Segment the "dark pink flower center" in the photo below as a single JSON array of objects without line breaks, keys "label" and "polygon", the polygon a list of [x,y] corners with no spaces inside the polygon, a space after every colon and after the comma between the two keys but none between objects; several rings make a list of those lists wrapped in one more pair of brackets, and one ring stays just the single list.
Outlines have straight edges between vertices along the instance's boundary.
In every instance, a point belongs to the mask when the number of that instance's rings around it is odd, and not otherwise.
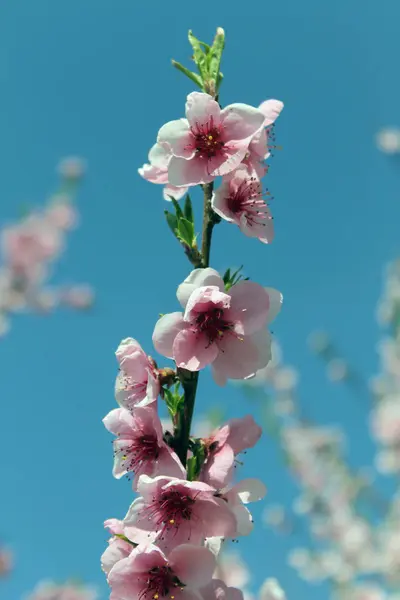
[{"label": "dark pink flower center", "polygon": [[255,225],[266,225],[266,221],[270,219],[268,208],[261,189],[259,180],[254,177],[250,177],[241,182],[236,191],[232,191],[231,195],[226,199],[228,208],[230,212],[238,216],[244,214],[249,226]]},{"label": "dark pink flower center", "polygon": [[163,598],[168,597],[173,600],[174,600],[174,590],[178,589],[183,589],[184,585],[180,581],[169,566],[162,566],[160,567],[154,567],[149,570],[146,586],[139,595],[139,600],[160,600]]},{"label": "dark pink flower center", "polygon": [[191,520],[193,516],[193,511],[196,499],[178,490],[167,490],[162,492],[160,496],[153,499],[153,503],[148,508],[149,512],[149,516],[153,521],[157,530],[161,530],[161,537],[163,537],[164,533],[172,529],[177,530],[183,522],[187,522]]},{"label": "dark pink flower center", "polygon": [[143,464],[149,461],[155,461],[159,455],[160,449],[157,437],[152,435],[143,435],[136,438],[128,445],[124,449],[119,449],[115,452],[122,452],[123,466],[127,471],[138,471]]},{"label": "dark pink flower center", "polygon": [[217,156],[225,145],[222,139],[222,126],[218,127],[214,125],[213,117],[210,117],[209,122],[203,125],[196,123],[196,126],[192,128],[192,133],[194,136],[194,146],[199,156],[209,159]]},{"label": "dark pink flower center", "polygon": [[205,333],[209,340],[210,345],[215,341],[223,338],[224,333],[232,329],[232,323],[225,320],[224,317],[224,310],[219,308],[214,308],[206,312],[199,313],[195,320],[196,331],[200,333]]}]

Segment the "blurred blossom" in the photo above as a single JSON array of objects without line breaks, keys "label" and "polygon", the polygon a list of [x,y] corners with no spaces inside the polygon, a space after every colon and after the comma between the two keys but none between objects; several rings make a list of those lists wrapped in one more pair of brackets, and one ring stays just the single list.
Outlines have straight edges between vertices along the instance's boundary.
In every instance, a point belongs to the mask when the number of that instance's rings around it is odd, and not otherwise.
[{"label": "blurred blossom", "polygon": [[68,305],[72,308],[84,310],[93,306],[95,297],[93,289],[89,286],[85,285],[81,285],[77,286],[73,286],[64,290],[60,294],[60,301],[64,304]]},{"label": "blurred blossom", "polygon": [[400,130],[394,127],[390,128],[386,128],[382,129],[377,133],[376,138],[376,142],[379,150],[387,154],[395,154],[400,152]]},{"label": "blurred blossom", "polygon": [[331,346],[331,342],[329,337],[327,333],[323,331],[315,331],[310,334],[308,338],[308,343],[311,350],[317,354],[321,354],[327,351]]},{"label": "blurred blossom", "polygon": [[282,527],[285,523],[286,519],[285,510],[283,506],[279,505],[274,505],[272,506],[268,506],[264,509],[263,516],[264,523],[270,526],[278,528]]},{"label": "blurred blossom", "polygon": [[250,573],[247,566],[238,552],[222,552],[218,558],[218,563],[217,568],[214,574],[214,578],[221,579],[230,587],[236,587],[242,589],[246,587],[250,581]]},{"label": "blurred blossom", "polygon": [[85,173],[86,169],[85,161],[79,157],[68,157],[61,160],[58,166],[58,171],[61,176],[66,179],[74,180],[78,180],[82,178]]},{"label": "blurred blossom", "polygon": [[10,550],[4,547],[0,547],[0,577],[3,577],[7,575],[12,571],[13,567],[13,556]]},{"label": "blurred blossom", "polygon": [[328,378],[332,381],[336,382],[345,380],[349,374],[349,368],[347,364],[344,359],[340,358],[333,358],[328,362],[327,367],[327,372]]},{"label": "blurred blossom", "polygon": [[84,586],[71,583],[67,583],[60,585],[48,581],[39,583],[31,594],[27,596],[25,600],[98,600],[98,595],[94,588]]}]

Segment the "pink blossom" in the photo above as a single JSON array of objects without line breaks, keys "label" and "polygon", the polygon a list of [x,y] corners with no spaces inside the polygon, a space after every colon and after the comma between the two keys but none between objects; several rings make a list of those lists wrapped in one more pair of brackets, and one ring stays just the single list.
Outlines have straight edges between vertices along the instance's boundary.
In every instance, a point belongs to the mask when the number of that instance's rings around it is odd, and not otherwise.
[{"label": "pink blossom", "polygon": [[163,192],[164,199],[170,201],[172,196],[175,200],[178,200],[184,196],[188,191],[188,187],[186,186],[177,187],[169,184],[168,177],[168,165],[173,155],[166,145],[155,144],[150,150],[148,157],[150,164],[145,164],[137,170],[143,178],[155,184],[164,184],[165,186]]},{"label": "pink blossom", "polygon": [[246,449],[253,447],[257,442],[261,436],[262,430],[255,422],[251,415],[247,415],[246,417],[237,419],[232,419],[223,426],[213,432],[210,437],[204,440],[207,451],[207,458],[202,468],[200,476],[201,480],[219,489],[224,487],[231,480],[234,466],[235,456]]},{"label": "pink blossom", "polygon": [[239,168],[228,176],[224,177],[221,185],[214,193],[212,199],[212,207],[215,212],[224,219],[237,225],[244,234],[250,237],[257,237],[262,243],[271,243],[274,236],[273,220],[268,207],[262,193],[262,185],[258,178],[252,176],[243,168]]},{"label": "pink blossom", "polygon": [[104,526],[114,535],[109,540],[108,545],[101,558],[101,568],[107,575],[113,566],[120,560],[129,556],[134,547],[133,545],[117,536],[120,535],[124,535],[124,522],[117,519],[109,519],[104,522]]},{"label": "pink blossom", "polygon": [[215,495],[217,490],[202,482],[194,481],[190,482],[170,477],[163,476],[152,478],[142,475],[139,479],[137,490],[142,495],[133,502],[124,521],[127,526],[131,525],[146,531],[156,531],[158,540],[162,541],[168,548],[184,543],[201,544],[205,538],[215,536],[230,537],[234,536],[236,529],[235,517],[225,501]]},{"label": "pink blossom", "polygon": [[163,440],[163,435],[161,423],[157,413],[152,407],[135,407],[133,414],[122,408],[113,410],[103,419],[103,423],[110,432],[116,435],[117,439],[113,442],[114,448],[114,466],[113,473],[116,478],[120,478],[133,470],[135,476],[132,484],[135,490],[141,473],[151,476],[164,475],[175,477],[185,477],[185,471],[176,454]]},{"label": "pink blossom", "polygon": [[112,589],[112,598],[118,598],[122,600],[131,600],[135,598],[142,600],[199,600],[199,596],[196,590],[205,585],[211,580],[215,565],[215,558],[209,550],[203,547],[184,544],[173,549],[167,556],[157,547],[153,545],[140,545],[132,551],[128,557],[118,561],[109,573],[109,583]]},{"label": "pink blossom", "polygon": [[282,301],[282,294],[271,288],[264,288],[256,283],[248,281],[240,281],[225,292],[224,282],[220,276],[213,268],[194,270],[178,289],[177,296],[185,311],[166,314],[157,322],[153,335],[153,343],[159,353],[174,359],[177,366],[193,371],[197,371],[212,363],[213,377],[218,385],[225,385],[227,379],[245,379],[252,376],[269,362],[271,355],[271,345],[269,332],[264,328],[279,312]]},{"label": "pink blossom", "polygon": [[78,218],[76,210],[70,201],[68,196],[59,195],[53,198],[52,202],[46,211],[45,215],[51,224],[58,229],[64,230],[66,231],[71,229],[76,225]]},{"label": "pink blossom", "polygon": [[61,176],[66,179],[74,182],[81,179],[85,173],[86,169],[86,163],[82,158],[78,157],[70,156],[72,157],[67,157],[61,160],[58,166],[58,171]]},{"label": "pink blossom", "polygon": [[31,595],[29,595],[25,600],[97,600],[98,596],[97,592],[93,588],[85,586],[78,585],[71,583],[67,583],[60,585],[50,582],[41,582],[36,588]]},{"label": "pink blossom", "polygon": [[265,485],[258,479],[250,478],[241,481],[229,488],[225,488],[219,492],[219,496],[226,502],[236,518],[236,536],[247,536],[253,530],[253,520],[250,512],[245,505],[251,502],[258,501],[265,497],[266,491]]},{"label": "pink blossom", "polygon": [[70,287],[69,287],[62,290],[59,295],[62,303],[76,309],[84,310],[92,307],[95,298],[93,289],[87,285],[75,285]]},{"label": "pink blossom", "polygon": [[372,413],[371,418],[372,429],[375,436],[381,443],[388,445],[394,445],[400,442],[400,398],[397,396],[392,396],[388,395],[385,399],[380,401]]},{"label": "pink blossom", "polygon": [[263,128],[253,136],[243,162],[250,175],[254,175],[260,179],[267,173],[267,167],[264,162],[270,155],[270,149],[268,143],[269,138],[272,134],[272,128],[273,124],[278,117],[284,105],[281,101],[275,100],[266,100],[257,108],[263,113],[265,118]]},{"label": "pink blossom", "polygon": [[7,549],[3,547],[0,547],[0,577],[3,577],[11,572],[13,568],[13,556],[11,552]]},{"label": "pink blossom", "polygon": [[117,401],[121,406],[131,411],[135,406],[145,406],[156,401],[160,391],[160,383],[157,374],[154,361],[150,357],[146,355],[139,343],[134,338],[127,338],[122,340],[116,352],[116,356],[120,366],[120,371],[116,379],[115,389],[115,393]]},{"label": "pink blossom", "polygon": [[212,579],[212,581],[206,586],[200,590],[203,600],[243,600],[243,595],[242,591],[234,587],[228,587],[224,581],[217,579]]},{"label": "pink blossom", "polygon": [[244,158],[254,135],[262,129],[265,119],[264,115],[260,110],[245,104],[232,104],[222,110],[218,104],[209,94],[194,92],[187,97],[186,108],[186,118],[168,122],[159,131],[157,141],[171,150],[172,156],[168,166],[168,181],[174,185],[195,185],[210,182],[218,176],[232,172]]}]

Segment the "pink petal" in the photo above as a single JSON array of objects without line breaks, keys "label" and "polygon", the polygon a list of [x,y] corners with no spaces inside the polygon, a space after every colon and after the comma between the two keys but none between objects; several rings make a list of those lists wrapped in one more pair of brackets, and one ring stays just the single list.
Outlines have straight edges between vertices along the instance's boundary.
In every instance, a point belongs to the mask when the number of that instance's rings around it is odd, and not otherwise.
[{"label": "pink petal", "polygon": [[231,488],[229,494],[237,494],[242,502],[246,504],[250,502],[258,501],[264,498],[267,492],[267,490],[265,486],[261,480],[254,478],[249,478],[241,481]]},{"label": "pink petal", "polygon": [[243,233],[249,237],[254,237],[259,239],[263,243],[268,244],[272,242],[274,238],[274,223],[272,218],[270,214],[266,211],[266,218],[260,222],[250,223],[249,222],[245,214],[242,214],[240,220],[239,225],[240,229]]},{"label": "pink petal", "polygon": [[226,140],[244,140],[250,138],[259,130],[263,127],[265,118],[263,113],[259,110],[251,106],[240,103],[236,103],[228,106],[221,111],[221,118],[224,129],[224,136]]},{"label": "pink petal", "polygon": [[173,358],[173,345],[177,334],[187,327],[183,320],[183,316],[181,312],[174,312],[162,316],[156,323],[152,338],[155,349],[161,354],[169,358]]},{"label": "pink petal", "polygon": [[271,335],[267,329],[262,329],[248,337],[249,337],[254,345],[257,349],[258,353],[258,365],[257,370],[258,370],[264,367],[270,362],[271,358]]},{"label": "pink petal", "polygon": [[214,211],[221,217],[226,220],[230,222],[235,222],[235,218],[234,214],[230,210],[228,204],[228,200],[230,196],[230,182],[225,180],[215,191],[212,197],[211,204]]},{"label": "pink petal", "polygon": [[[178,187],[168,184],[164,187],[163,194],[164,200],[171,201],[171,197],[172,197],[176,200],[180,200],[188,191],[188,187],[183,187],[185,186]],[[167,179],[168,177],[168,172],[167,174]]]},{"label": "pink petal", "polygon": [[265,119],[264,124],[265,127],[274,123],[279,116],[284,106],[284,105],[281,101],[273,99],[264,101],[260,104],[259,109],[264,115]]},{"label": "pink petal", "polygon": [[146,163],[142,167],[138,169],[138,173],[146,180],[156,184],[164,184],[168,183],[168,173],[167,169],[163,170],[157,167],[150,165]]},{"label": "pink petal", "polygon": [[219,308],[227,311],[231,304],[231,296],[219,290],[218,286],[204,286],[194,290],[191,294],[185,309],[184,318],[185,321],[190,322],[194,320],[199,313],[207,312],[215,308]]},{"label": "pink petal", "polygon": [[169,556],[169,560],[172,568],[181,581],[187,585],[196,588],[202,587],[208,584],[212,577],[216,564],[215,558],[209,550],[200,546],[198,547],[187,544],[179,546],[172,551]]},{"label": "pink petal", "polygon": [[281,309],[283,301],[283,295],[278,291],[276,289],[267,287],[265,289],[268,293],[270,305],[268,315],[268,323],[272,322],[276,317],[279,313]]},{"label": "pink petal", "polygon": [[156,167],[163,170],[167,171],[168,164],[172,154],[170,149],[157,143],[152,146],[149,152],[148,158],[150,163]]},{"label": "pink petal", "polygon": [[188,95],[186,105],[186,116],[192,129],[197,130],[198,126],[202,127],[202,126],[210,124],[212,118],[213,126],[218,127],[220,124],[221,116],[220,118],[221,110],[217,102],[209,95],[205,93],[193,92]]},{"label": "pink petal", "polygon": [[251,514],[247,508],[242,504],[240,503],[232,506],[232,511],[236,519],[237,528],[236,535],[242,536],[246,536],[250,534],[254,527],[253,520]]},{"label": "pink petal", "polygon": [[103,422],[105,426],[109,431],[115,435],[124,434],[130,436],[135,425],[135,422],[131,414],[125,409],[121,408],[117,409],[114,409],[111,411],[104,417]]},{"label": "pink petal", "polygon": [[169,477],[176,477],[182,479],[186,477],[186,472],[179,459],[175,452],[169,447],[165,444],[160,453],[155,465],[153,476],[158,476],[165,475]]},{"label": "pink petal", "polygon": [[248,448],[252,448],[260,438],[262,434],[262,429],[257,424],[251,415],[248,415],[242,418],[235,418],[230,420],[227,424],[229,428],[229,435],[226,443],[231,447],[234,453],[237,454]]},{"label": "pink petal", "polygon": [[259,349],[253,341],[251,336],[245,336],[239,340],[233,336],[226,336],[219,343],[219,347],[220,351],[212,367],[214,380],[219,385],[225,385],[228,378],[233,379],[244,379],[254,375],[259,368]]},{"label": "pink petal", "polygon": [[229,587],[221,580],[213,579],[209,585],[202,589],[201,588],[201,593],[203,600],[243,600],[243,596],[242,592],[238,589],[234,587]]},{"label": "pink petal", "polygon": [[183,308],[185,308],[190,296],[195,289],[205,286],[215,286],[224,292],[224,283],[221,277],[217,271],[211,268],[199,268],[193,270],[185,280],[178,288],[177,293],[177,297]]},{"label": "pink petal", "polygon": [[113,518],[106,520],[104,523],[104,527],[108,529],[113,535],[118,534],[123,534],[123,521],[122,521],[118,519]]},{"label": "pink petal", "polygon": [[140,401],[136,403],[135,407],[142,407],[151,406],[157,399],[160,392],[161,386],[159,380],[155,375],[151,369],[147,369],[148,379],[146,389],[146,394],[144,398]]},{"label": "pink petal", "polygon": [[211,455],[203,467],[201,473],[201,479],[218,489],[221,489],[229,483],[232,477],[234,465],[234,453],[230,445],[225,444],[221,449]]},{"label": "pink petal", "polygon": [[234,537],[236,530],[236,520],[229,506],[223,499],[214,497],[211,501],[203,500],[198,506],[196,513],[203,520],[203,532],[205,537],[213,537],[217,536],[226,537]]},{"label": "pink petal", "polygon": [[103,553],[101,557],[101,567],[104,572],[108,574],[114,565],[119,561],[127,557],[133,549],[133,546],[127,542],[121,539],[116,538],[111,541],[109,545]]},{"label": "pink petal", "polygon": [[212,174],[213,177],[227,175],[236,169],[244,159],[248,149],[249,139],[241,140],[229,142],[229,144],[224,149],[222,154],[210,159],[208,165],[208,172]]},{"label": "pink petal", "polygon": [[227,320],[234,320],[237,325],[234,330],[241,334],[249,335],[254,333],[266,325],[269,312],[269,295],[262,286],[254,282],[242,280],[235,284],[229,291],[231,298],[231,308],[225,312]]},{"label": "pink petal", "polygon": [[178,157],[189,159],[193,157],[195,153],[193,145],[193,137],[189,127],[188,121],[184,119],[171,121],[162,126],[158,133],[157,141],[160,145],[165,143],[170,146],[172,155]]},{"label": "pink petal", "polygon": [[179,157],[173,156],[169,164],[168,171],[168,176],[170,184],[177,186],[191,186],[210,182],[215,178],[210,173],[207,160],[198,156],[195,156],[189,160]]},{"label": "pink petal", "polygon": [[216,343],[211,343],[205,334],[199,334],[189,329],[179,333],[176,337],[173,346],[173,357],[178,367],[193,371],[198,371],[214,361],[218,355],[219,351]]}]

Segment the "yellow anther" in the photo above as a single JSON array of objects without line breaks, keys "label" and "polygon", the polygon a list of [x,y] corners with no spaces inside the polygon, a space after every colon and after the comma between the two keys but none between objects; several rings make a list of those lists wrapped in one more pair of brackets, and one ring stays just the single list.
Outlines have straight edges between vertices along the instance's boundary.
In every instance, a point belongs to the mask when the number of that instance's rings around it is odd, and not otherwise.
[{"label": "yellow anther", "polygon": [[213,136],[211,135],[209,135],[208,138],[209,140],[213,140]]},{"label": "yellow anther", "polygon": [[170,524],[174,524],[175,522],[175,520],[174,519],[170,519],[169,522]]},{"label": "yellow anther", "polygon": [[159,595],[157,592],[156,594],[154,594],[153,598],[155,599],[153,600],[158,600],[159,596]]}]

